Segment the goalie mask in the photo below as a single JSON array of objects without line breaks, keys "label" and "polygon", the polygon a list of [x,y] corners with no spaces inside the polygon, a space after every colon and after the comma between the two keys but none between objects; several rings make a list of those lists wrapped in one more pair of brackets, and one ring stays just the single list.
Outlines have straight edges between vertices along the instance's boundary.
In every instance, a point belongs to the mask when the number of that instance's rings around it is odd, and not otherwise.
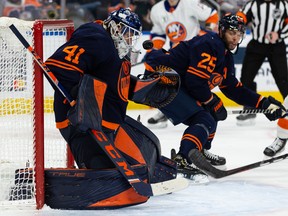
[{"label": "goalie mask", "polygon": [[[104,24],[105,28],[109,31],[112,38],[114,42],[115,46],[118,51],[119,58],[121,59],[126,58],[128,61],[130,58],[130,52],[136,49],[134,48],[138,41],[140,37],[142,29],[142,26],[138,16],[129,9],[120,8],[119,10],[112,12],[106,20],[104,20]],[[127,56],[128,58],[125,57]]]}]

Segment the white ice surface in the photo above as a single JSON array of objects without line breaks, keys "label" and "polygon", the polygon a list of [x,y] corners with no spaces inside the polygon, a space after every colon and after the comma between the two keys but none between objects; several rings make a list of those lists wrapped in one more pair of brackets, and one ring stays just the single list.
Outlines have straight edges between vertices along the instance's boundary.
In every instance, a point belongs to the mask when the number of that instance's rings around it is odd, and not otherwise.
[{"label": "white ice surface", "polygon": [[[219,216],[288,216],[288,159],[282,161],[217,180],[211,178],[209,183],[204,185],[191,185],[186,189],[172,194],[150,198],[146,203],[140,205],[114,210],[73,211],[67,210],[53,210],[46,206],[41,210],[0,210],[0,215],[7,216],[67,216],[91,216],[95,215],[120,216],[134,215],[145,216]],[[276,122],[271,122],[265,118],[264,114],[259,114],[256,119],[256,125],[243,127],[236,126],[236,115],[229,115],[227,120],[220,122],[218,128],[211,151],[212,152],[226,157],[227,163],[226,168],[230,169],[256,162],[265,158],[262,152],[264,148],[272,143],[276,135]],[[164,129],[154,129],[153,131],[158,137],[161,143],[163,155],[169,157],[171,148],[175,148],[178,150],[180,139],[186,127],[183,125],[173,126],[170,122],[168,128]],[[127,112],[130,116],[136,118],[140,113],[143,124],[146,124],[148,118],[155,114],[156,110],[136,110]],[[283,154],[288,152],[287,147]]]}]

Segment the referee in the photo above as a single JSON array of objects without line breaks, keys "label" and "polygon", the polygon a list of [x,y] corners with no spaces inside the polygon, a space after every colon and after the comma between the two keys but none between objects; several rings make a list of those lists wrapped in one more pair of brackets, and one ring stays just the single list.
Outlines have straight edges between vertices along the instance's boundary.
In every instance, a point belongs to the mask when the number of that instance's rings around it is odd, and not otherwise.
[{"label": "referee", "polygon": [[[256,84],[254,80],[257,73],[266,57],[270,65],[272,74],[283,98],[287,97],[288,91],[288,74],[286,54],[286,46],[284,42],[284,38],[288,37],[288,0],[250,0],[236,13],[243,18],[245,23],[251,27],[252,35],[252,40],[248,43],[242,67],[241,76],[241,81],[244,85],[253,90],[256,91]],[[237,125],[254,125],[255,123],[256,114],[237,115]],[[244,107],[244,109],[249,109],[248,107]]]}]

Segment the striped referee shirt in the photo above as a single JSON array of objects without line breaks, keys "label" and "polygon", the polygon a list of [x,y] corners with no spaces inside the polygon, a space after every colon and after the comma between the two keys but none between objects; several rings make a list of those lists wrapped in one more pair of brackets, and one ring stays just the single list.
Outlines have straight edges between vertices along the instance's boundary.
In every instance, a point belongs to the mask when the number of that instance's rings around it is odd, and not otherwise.
[{"label": "striped referee shirt", "polygon": [[278,32],[279,38],[276,42],[281,42],[284,38],[288,37],[288,0],[249,0],[237,14],[241,16],[247,24],[249,23],[253,24],[251,26],[252,35],[253,39],[259,41],[257,42],[269,44],[269,42],[265,35],[271,32]]}]

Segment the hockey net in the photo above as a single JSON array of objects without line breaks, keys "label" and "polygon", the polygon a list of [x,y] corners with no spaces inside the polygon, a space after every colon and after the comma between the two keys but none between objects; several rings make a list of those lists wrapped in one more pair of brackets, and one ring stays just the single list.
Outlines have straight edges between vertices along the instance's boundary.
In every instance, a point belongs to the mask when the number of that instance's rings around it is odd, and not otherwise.
[{"label": "hockey net", "polygon": [[44,168],[59,167],[69,167],[73,165],[73,161],[69,156],[66,144],[55,126],[53,111],[53,91],[49,83],[43,77],[41,69],[33,59],[32,55],[26,50],[9,28],[10,24],[14,24],[40,57],[45,61],[53,52],[69,38],[74,29],[73,22],[66,20],[47,20],[25,21],[14,18],[0,17],[0,149],[0,208],[41,208],[44,204]]}]

